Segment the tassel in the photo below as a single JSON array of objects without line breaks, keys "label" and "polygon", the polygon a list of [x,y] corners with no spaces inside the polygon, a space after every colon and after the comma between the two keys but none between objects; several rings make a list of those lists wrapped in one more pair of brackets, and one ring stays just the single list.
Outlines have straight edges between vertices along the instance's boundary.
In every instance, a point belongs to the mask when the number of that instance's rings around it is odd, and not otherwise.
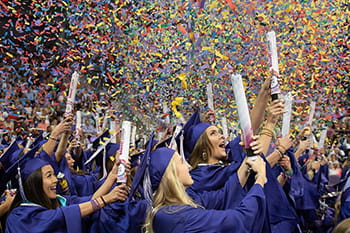
[{"label": "tassel", "polygon": [[106,152],[107,154],[106,149],[106,147],[104,147],[103,156],[103,165],[102,163],[103,174],[102,178],[100,180],[104,179],[104,177],[105,179],[107,175],[106,166]]},{"label": "tassel", "polygon": [[27,201],[27,198],[26,198],[24,190],[21,176],[20,168],[19,165],[17,169],[18,173],[18,178],[19,186],[20,194],[23,200],[26,201]]},{"label": "tassel", "polygon": [[184,138],[184,130],[181,131],[180,140],[180,154],[182,157],[183,161],[187,161],[186,160],[184,153],[184,148],[183,144]]},{"label": "tassel", "polygon": [[152,209],[153,207],[153,197],[151,183],[149,171],[149,168],[148,165],[145,171],[143,182],[143,185],[144,197],[147,202]]}]

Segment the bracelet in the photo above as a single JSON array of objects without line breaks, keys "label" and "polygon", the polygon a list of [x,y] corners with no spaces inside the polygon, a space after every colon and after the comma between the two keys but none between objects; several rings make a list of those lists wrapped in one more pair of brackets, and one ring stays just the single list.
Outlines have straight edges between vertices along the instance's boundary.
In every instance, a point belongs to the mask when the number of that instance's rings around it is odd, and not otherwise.
[{"label": "bracelet", "polygon": [[51,136],[48,137],[48,138],[55,141],[59,141],[59,139]]},{"label": "bracelet", "polygon": [[272,138],[273,136],[273,135],[269,133],[266,131],[267,132],[263,131],[259,134],[261,135],[265,135]]},{"label": "bracelet", "polygon": [[291,168],[288,172],[284,171],[284,174],[290,176],[290,178],[293,174],[293,169]]},{"label": "bracelet", "polygon": [[278,147],[280,147],[286,152],[287,151],[286,147],[280,144]]},{"label": "bracelet", "polygon": [[272,130],[265,127],[264,127],[262,131],[266,131],[273,135],[274,137],[275,134]]},{"label": "bracelet", "polygon": [[282,152],[277,148],[274,150],[277,151],[280,157],[281,158],[285,157],[284,156]]},{"label": "bracelet", "polygon": [[89,202],[91,202],[93,210],[95,211],[101,209],[101,205],[100,204],[96,199],[93,199]]},{"label": "bracelet", "polygon": [[282,177],[286,178],[290,178],[292,177],[283,172],[282,172],[279,174],[283,176]]},{"label": "bracelet", "polygon": [[104,204],[105,207],[107,204],[104,199],[102,195],[101,197],[100,197],[102,201]]}]

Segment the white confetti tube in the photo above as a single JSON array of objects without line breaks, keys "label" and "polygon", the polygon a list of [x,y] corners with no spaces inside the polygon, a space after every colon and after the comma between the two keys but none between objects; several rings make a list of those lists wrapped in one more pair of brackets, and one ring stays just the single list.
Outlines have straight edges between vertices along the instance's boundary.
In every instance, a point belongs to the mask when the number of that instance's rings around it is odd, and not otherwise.
[{"label": "white confetti tube", "polygon": [[322,149],[324,146],[325,139],[327,135],[327,127],[323,125],[323,128],[326,128],[322,130],[320,138],[318,145],[318,149]]},{"label": "white confetti tube", "polygon": [[225,140],[228,140],[228,135],[229,137],[228,132],[227,121],[226,117],[222,117],[221,121],[223,129],[223,134],[225,138]]},{"label": "white confetti tube", "polygon": [[310,127],[312,126],[312,121],[314,116],[316,104],[313,100],[310,105],[310,112],[308,122],[307,121],[307,126],[311,126]]},{"label": "white confetti tube", "polygon": [[208,108],[213,111],[216,109],[214,109],[213,96],[212,87],[212,83],[208,83],[207,86],[207,94],[208,104]]},{"label": "white confetti tube", "polygon": [[284,97],[285,103],[285,109],[283,110],[287,111],[283,114],[282,125],[282,133],[281,131],[282,137],[289,135],[290,127],[290,123],[292,108],[292,102],[293,100],[292,95],[289,91]]},{"label": "white confetti tube", "polygon": [[132,127],[131,140],[131,146],[132,148],[136,148],[136,132],[137,128],[134,124]]},{"label": "white confetti tube", "polygon": [[[212,84],[213,83],[208,83],[207,86],[207,98],[209,111],[211,111],[215,112],[213,97]],[[210,119],[209,119],[213,124],[214,120],[215,120],[213,115],[210,115]]]},{"label": "white confetti tube", "polygon": [[123,121],[122,124],[121,134],[120,151],[121,151],[120,158],[120,164],[118,168],[118,183],[122,183],[125,184],[127,180],[126,171],[127,162],[129,159],[130,137],[131,139],[131,127],[132,123],[129,121]]},{"label": "white confetti tube", "polygon": [[[112,135],[116,135],[117,131],[116,133],[116,122],[112,117],[112,120],[110,122],[110,130]],[[114,136],[111,141],[113,143],[117,143],[116,138],[116,136]]]},{"label": "white confetti tube", "polygon": [[278,58],[276,42],[276,35],[274,31],[269,31],[266,35],[266,37],[268,45],[268,52],[270,64],[270,70],[272,71],[271,86],[271,94],[273,98],[273,99],[277,99],[280,92],[280,90],[278,82],[279,71],[278,64]]},{"label": "white confetti tube", "polygon": [[[164,114],[168,114],[169,112],[169,109],[166,102],[164,102],[163,105],[163,112]],[[165,119],[166,124],[169,125],[170,123],[170,119],[169,115],[167,115]]]},{"label": "white confetti tube", "polygon": [[72,76],[70,84],[69,93],[67,99],[66,108],[65,113],[67,114],[72,113],[72,112],[74,108],[75,99],[75,95],[76,93],[79,76],[79,74],[75,71]]},{"label": "white confetti tube", "polygon": [[234,94],[238,111],[239,119],[242,131],[243,131],[243,135],[244,143],[246,149],[250,149],[250,144],[253,140],[252,137],[253,131],[251,125],[251,121],[247,103],[247,101],[243,85],[242,78],[240,74],[235,74],[231,75],[231,80],[234,91]]}]

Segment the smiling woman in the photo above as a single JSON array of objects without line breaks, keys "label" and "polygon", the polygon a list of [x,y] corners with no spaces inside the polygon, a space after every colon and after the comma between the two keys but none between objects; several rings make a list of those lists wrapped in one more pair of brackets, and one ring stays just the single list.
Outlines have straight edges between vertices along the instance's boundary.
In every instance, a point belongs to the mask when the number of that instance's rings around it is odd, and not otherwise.
[{"label": "smiling woman", "polygon": [[[26,153],[18,163],[13,165],[9,170],[13,173],[18,169],[18,179],[20,194],[16,195],[15,199],[11,207],[11,211],[6,222],[6,232],[75,232],[82,232],[83,227],[82,222],[82,218],[102,208],[106,205],[116,201],[124,201],[129,193],[125,185],[120,185],[115,187],[109,192],[112,186],[115,182],[114,173],[107,178],[106,184],[96,191],[93,196],[80,197],[74,196],[61,196],[56,194],[57,179],[53,168],[48,162],[38,158],[29,158]],[[117,170],[117,166],[113,166],[114,170]],[[13,177],[15,174],[7,174]]]}]

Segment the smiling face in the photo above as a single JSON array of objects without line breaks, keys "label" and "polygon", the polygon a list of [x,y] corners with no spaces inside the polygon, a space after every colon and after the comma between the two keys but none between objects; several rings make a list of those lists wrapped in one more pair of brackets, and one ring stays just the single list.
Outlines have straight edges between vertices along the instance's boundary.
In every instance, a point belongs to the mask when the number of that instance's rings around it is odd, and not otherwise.
[{"label": "smiling face", "polygon": [[46,165],[41,168],[42,175],[42,179],[43,187],[44,192],[49,199],[55,199],[56,197],[56,188],[58,180],[57,179],[54,173],[54,171],[51,165]]},{"label": "smiling face", "polygon": [[205,131],[206,134],[209,140],[212,147],[212,153],[208,158],[208,163],[211,164],[216,163],[225,158],[226,156],[225,145],[225,141],[224,136],[220,133],[219,129],[215,126],[209,126]]}]

